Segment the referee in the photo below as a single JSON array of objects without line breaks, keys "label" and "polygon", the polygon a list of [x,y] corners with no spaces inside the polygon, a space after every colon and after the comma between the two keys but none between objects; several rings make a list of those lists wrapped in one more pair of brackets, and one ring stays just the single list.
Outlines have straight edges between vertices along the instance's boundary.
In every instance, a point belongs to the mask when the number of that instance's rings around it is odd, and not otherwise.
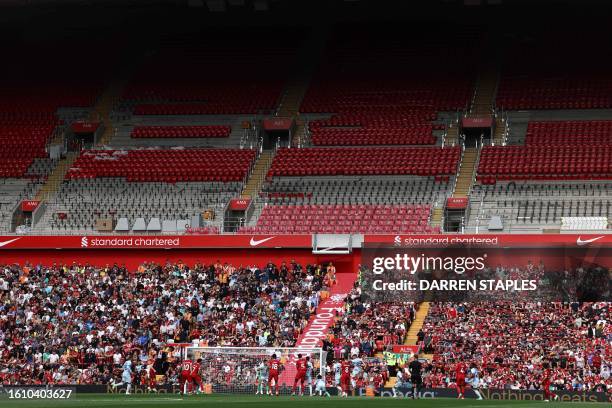
[{"label": "referee", "polygon": [[418,354],[414,353],[413,359],[409,364],[409,369],[411,378],[412,388],[412,398],[415,399],[419,397],[421,391],[422,385],[422,377],[421,373],[422,369],[422,365],[418,358]]}]

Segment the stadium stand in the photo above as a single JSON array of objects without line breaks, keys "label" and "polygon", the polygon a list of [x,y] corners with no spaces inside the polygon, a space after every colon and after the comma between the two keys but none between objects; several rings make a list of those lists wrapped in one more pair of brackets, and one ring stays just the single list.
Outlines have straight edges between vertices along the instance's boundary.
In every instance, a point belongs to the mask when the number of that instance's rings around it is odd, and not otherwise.
[{"label": "stadium stand", "polygon": [[[408,41],[402,41],[406,33],[390,26],[378,26],[374,29],[345,25],[337,28],[329,40],[322,64],[316,71],[300,107],[301,114],[334,114],[328,118],[309,121],[309,130],[313,145],[420,145],[435,144],[439,141],[432,130],[444,130],[445,124],[432,123],[438,119],[438,112],[465,109],[470,98],[474,79],[469,57],[461,64],[452,63],[453,59],[471,55],[475,33],[468,32],[455,33],[452,41],[443,28],[439,33],[424,36],[415,29]],[[446,53],[432,53],[431,49],[445,48]]]},{"label": "stadium stand", "polygon": [[527,127],[525,144],[530,146],[537,145],[563,145],[567,144],[576,145],[610,145],[612,142],[612,121],[608,120],[584,120],[580,121],[539,121],[529,122]]},{"label": "stadium stand", "polygon": [[[49,207],[38,229],[55,231],[62,230],[95,231],[95,220],[100,219],[112,219],[122,233],[132,230],[164,232],[177,232],[177,221],[186,220],[178,231],[185,232],[184,224],[196,227],[199,223],[192,223],[193,217],[199,218],[202,211],[208,209],[221,214],[226,203],[240,193],[244,181],[256,157],[255,151],[234,149],[177,149],[171,150],[85,150],[66,174],[66,179],[54,199],[49,202]],[[212,225],[206,232],[217,232],[220,225]],[[165,226],[164,221],[173,221],[175,227]]]},{"label": "stadium stand", "polygon": [[[606,181],[596,182],[570,181],[558,182],[516,181],[518,182],[499,182],[494,185],[476,184],[471,193],[470,199],[469,230],[474,231],[478,228],[485,231],[492,217],[501,217],[504,231],[540,231],[546,228],[561,228],[564,217],[596,217],[601,220],[612,218],[612,203],[610,199],[612,184]],[[602,220],[599,224],[581,223],[574,225],[591,226],[597,226],[599,230],[605,224]]]},{"label": "stadium stand", "polygon": [[402,175],[443,176],[455,174],[461,151],[457,148],[418,148],[396,147],[394,148],[324,148],[280,149],[277,154],[268,173],[268,177],[291,176],[331,176],[354,175]]},{"label": "stadium stand", "polygon": [[337,233],[341,234],[352,233],[430,233],[439,232],[439,228],[429,227],[428,222],[431,212],[431,207],[427,205],[302,205],[270,205],[264,207],[255,227],[243,227],[240,232],[249,233],[274,234],[279,233]]},{"label": "stadium stand", "polygon": [[551,179],[564,180],[579,179],[583,180],[608,179],[612,176],[612,146],[591,144],[582,146],[539,145],[535,146],[488,146],[482,149],[478,170],[478,178],[482,183],[491,184],[499,180],[540,180]]},{"label": "stadium stand", "polygon": [[189,181],[220,181],[224,182],[243,181],[247,174],[256,154],[254,150],[222,149],[169,149],[161,150],[88,150],[83,151],[67,174],[66,179],[75,179],[109,177],[125,177],[127,181],[143,182],[158,181],[166,182]]},{"label": "stadium stand", "polygon": [[444,379],[455,363],[461,362],[469,366],[473,364],[482,368],[484,380],[487,388],[539,389],[545,368],[552,368],[555,374],[551,385],[556,389],[583,391],[598,389],[606,390],[610,376],[603,373],[609,369],[601,362],[610,361],[612,350],[606,338],[606,323],[610,318],[609,304],[605,302],[580,304],[544,303],[516,303],[497,301],[495,302],[459,304],[439,302],[433,304],[423,330],[429,342],[427,347],[435,353],[430,374],[426,379],[434,386],[442,386]]},{"label": "stadium stand", "polygon": [[[11,333],[10,344],[0,340],[0,382],[4,384],[108,384],[118,377],[117,370],[126,359],[135,358],[144,371],[147,364],[153,364],[168,384],[178,383],[180,350],[171,346],[170,342],[185,343],[195,339],[210,346],[292,346],[319,302],[321,291],[331,284],[326,274],[320,273],[320,266],[283,263],[238,268],[218,260],[208,265],[196,264],[191,267],[182,263],[160,265],[152,263],[144,263],[134,271],[119,265],[101,267],[76,263],[69,265],[5,265],[0,268],[0,292],[11,294],[3,304],[3,311],[15,310],[14,319],[5,312],[0,314],[0,333]],[[79,310],[65,306],[73,293],[79,293]],[[26,299],[32,304],[45,302],[47,307],[22,308]],[[130,311],[138,309],[145,313],[138,319],[133,319]],[[32,290],[33,285],[44,285],[49,291]],[[62,313],[53,313],[61,307]],[[138,374],[136,384],[142,380]]]},{"label": "stadium stand", "polygon": [[[497,106],[507,110],[547,110],[570,109],[604,109],[612,107],[612,98],[610,94],[612,82],[608,73],[611,61],[608,55],[600,55],[594,42],[590,41],[600,35],[587,30],[577,37],[557,30],[552,30],[538,33],[527,40],[512,42],[504,53],[502,74],[497,95]],[[569,61],[567,55],[574,56]]]},{"label": "stadium stand", "polygon": [[281,36],[275,30],[229,30],[225,35],[216,30],[212,36],[203,34],[198,40],[182,38],[169,39],[156,54],[149,58],[132,78],[123,95],[124,103],[131,105],[134,115],[212,115],[269,113],[274,109],[280,97],[287,74],[286,65],[291,64],[300,36],[298,32],[289,32]]},{"label": "stadium stand", "polygon": [[133,128],[130,134],[132,138],[217,138],[228,137],[231,131],[231,127],[218,125],[207,125],[202,126],[137,126]]}]

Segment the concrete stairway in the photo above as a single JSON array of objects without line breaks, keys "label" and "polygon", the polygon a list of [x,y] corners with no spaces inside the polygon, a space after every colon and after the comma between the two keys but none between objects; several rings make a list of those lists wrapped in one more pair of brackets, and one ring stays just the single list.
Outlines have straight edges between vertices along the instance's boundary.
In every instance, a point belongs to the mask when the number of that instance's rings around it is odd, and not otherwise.
[{"label": "concrete stairway", "polygon": [[459,173],[457,176],[457,181],[453,193],[453,197],[459,198],[459,197],[463,198],[467,197],[472,186],[473,178],[476,171],[476,165],[478,161],[479,150],[476,148],[466,148],[464,152]]},{"label": "concrete stairway", "polygon": [[498,146],[503,145],[506,141],[506,133],[507,123],[505,119],[500,117],[496,118],[495,129],[492,139],[493,145]]},{"label": "concrete stairway", "polygon": [[98,145],[108,145],[114,135],[114,127],[110,115],[115,105],[120,99],[124,88],[127,83],[127,80],[116,80],[105,90],[95,105],[90,118],[91,121],[99,121],[104,128],[103,132],[98,141]]},{"label": "concrete stairway", "polygon": [[[424,302],[419,305],[419,309],[417,310],[415,318],[407,332],[405,339],[403,344],[408,345],[416,345],[418,342],[417,334],[421,329],[428,314],[430,307],[430,302]],[[385,386],[388,387],[393,387],[396,382],[396,377],[391,377],[387,382]],[[426,354],[422,354],[418,357],[425,358],[431,361],[432,355]]]},{"label": "concrete stairway", "polygon": [[443,213],[444,212],[443,207],[443,205],[440,206],[435,208],[434,207],[430,221],[430,225],[436,227],[437,227],[441,226]]},{"label": "concrete stairway", "polygon": [[446,136],[445,134],[444,141],[444,146],[457,146],[459,141],[458,126],[458,124],[453,122],[450,125],[447,129]]},{"label": "concrete stairway", "polygon": [[483,68],[480,74],[475,87],[474,96],[468,115],[470,117],[484,117],[492,115],[499,81],[499,71],[494,65],[490,65]]},{"label": "concrete stairway", "polygon": [[425,318],[427,317],[430,307],[430,302],[424,302],[419,305],[419,309],[417,310],[415,318],[410,327],[405,338],[404,343],[406,345],[416,345],[418,341],[417,336],[418,332],[420,331],[424,324]]},{"label": "concrete stairway", "polygon": [[256,198],[265,180],[268,171],[272,163],[274,156],[274,151],[263,151],[257,160],[251,172],[242,192],[241,197],[246,198]]},{"label": "concrete stairway", "polygon": [[35,200],[46,200],[55,195],[55,194],[61,185],[67,172],[78,156],[78,152],[67,152],[65,158],[61,159],[47,179],[46,183],[42,186],[36,195]]},{"label": "concrete stairway", "polygon": [[299,108],[302,100],[308,88],[308,84],[310,79],[308,75],[303,74],[290,79],[286,87],[282,98],[279,104],[278,116],[283,117],[295,117],[299,115]]}]

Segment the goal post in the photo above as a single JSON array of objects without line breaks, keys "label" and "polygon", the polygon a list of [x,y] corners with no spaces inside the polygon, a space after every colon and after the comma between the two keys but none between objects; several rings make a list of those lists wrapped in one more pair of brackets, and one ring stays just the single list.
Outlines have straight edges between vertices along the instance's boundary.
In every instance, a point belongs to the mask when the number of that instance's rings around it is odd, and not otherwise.
[{"label": "goal post", "polygon": [[292,392],[292,388],[297,371],[296,364],[300,353],[303,358],[310,357],[312,375],[307,376],[314,384],[319,374],[325,380],[326,366],[326,353],[321,348],[275,347],[194,347],[184,348],[184,358],[192,360],[202,359],[201,368],[202,379],[203,383],[209,385],[213,393],[232,393],[255,394],[260,384],[268,385],[268,363],[274,354],[284,367],[279,376],[279,385],[283,394],[288,394]]}]

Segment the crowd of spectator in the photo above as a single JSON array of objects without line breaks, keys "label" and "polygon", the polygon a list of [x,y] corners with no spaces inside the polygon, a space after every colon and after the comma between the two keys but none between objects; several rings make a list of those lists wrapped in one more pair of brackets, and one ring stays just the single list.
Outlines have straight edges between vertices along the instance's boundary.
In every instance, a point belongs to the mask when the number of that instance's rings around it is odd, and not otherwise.
[{"label": "crowd of spectator", "polygon": [[327,373],[333,373],[333,366],[335,362],[345,359],[351,359],[355,368],[353,378],[355,383],[370,384],[375,383],[384,385],[390,375],[394,375],[394,366],[390,370],[380,353],[397,344],[403,344],[407,331],[415,317],[418,305],[412,302],[394,302],[382,303],[372,302],[367,296],[362,293],[362,286],[358,280],[345,300],[344,310],[340,313],[331,329],[328,338],[323,341],[323,349],[327,351]]},{"label": "crowd of spectator", "polygon": [[100,267],[88,265],[3,265],[0,269],[0,381],[5,384],[48,384],[109,383],[127,358],[134,363],[137,385],[139,373],[152,364],[168,383],[176,379],[176,364],[180,356],[180,348],[172,345],[197,341],[202,345],[218,346],[293,346],[318,304],[321,291],[331,283],[326,269],[321,265],[300,265],[295,262],[257,266],[236,266],[218,261],[209,264],[197,263],[191,266],[180,262],[161,264],[151,262],[143,263],[135,271],[119,265]]},{"label": "crowd of spectator", "polygon": [[484,387],[508,389],[540,389],[545,371],[551,369],[553,386],[560,390],[589,391],[605,391],[612,388],[610,365],[612,361],[612,331],[610,325],[610,304],[606,302],[587,303],[531,302],[519,303],[507,301],[479,303],[433,303],[420,335],[428,351],[434,352],[435,357],[424,380],[432,387],[453,385],[453,366],[461,362],[481,369]]},{"label": "crowd of spectator", "polygon": [[[108,384],[120,376],[122,364],[129,358],[134,364],[135,384],[145,384],[145,373],[153,366],[161,383],[178,384],[181,344],[197,342],[200,346],[292,347],[317,307],[323,293],[328,293],[336,278],[333,265],[301,265],[295,262],[269,263],[262,266],[236,266],[218,261],[188,265],[182,262],[143,263],[135,271],[119,265],[99,267],[74,263],[70,265],[7,265],[0,267],[0,384]],[[430,387],[453,387],[454,364],[461,362],[481,369],[484,388],[540,389],[546,369],[553,373],[552,383],[557,389],[581,391],[603,391],[611,389],[612,336],[609,302],[571,303],[547,302],[516,302],[502,300],[495,302],[432,302],[427,320],[417,337],[425,352],[434,354],[433,362],[425,364],[424,385]],[[358,281],[347,296],[323,344],[328,385],[334,384],[337,363],[345,358],[353,361],[353,385],[383,386],[402,366],[388,366],[380,353],[403,341],[419,306],[411,302],[372,302]],[[218,367],[217,381],[245,386],[256,381],[255,363],[232,366],[232,361]]]}]

